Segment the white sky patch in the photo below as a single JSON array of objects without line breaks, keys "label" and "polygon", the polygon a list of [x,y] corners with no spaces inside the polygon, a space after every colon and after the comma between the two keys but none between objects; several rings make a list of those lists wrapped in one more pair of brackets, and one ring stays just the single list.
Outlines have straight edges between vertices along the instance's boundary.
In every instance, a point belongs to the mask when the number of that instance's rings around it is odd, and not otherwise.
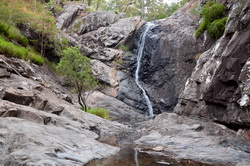
[{"label": "white sky patch", "polygon": [[181,0],[163,0],[163,2],[168,3],[170,6],[170,4],[175,2],[179,2]]}]

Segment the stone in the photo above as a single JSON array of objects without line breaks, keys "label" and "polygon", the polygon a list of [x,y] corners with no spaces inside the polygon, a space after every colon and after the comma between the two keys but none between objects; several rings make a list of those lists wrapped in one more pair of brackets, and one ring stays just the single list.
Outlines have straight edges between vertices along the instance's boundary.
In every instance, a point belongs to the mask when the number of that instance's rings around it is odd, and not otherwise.
[{"label": "stone", "polygon": [[97,79],[106,84],[112,87],[115,87],[119,85],[118,82],[117,78],[116,73],[117,72],[115,68],[112,68],[106,65],[100,61],[96,60],[91,60],[91,65],[93,73],[97,78]]},{"label": "stone", "polygon": [[[141,122],[138,128],[142,128],[143,127],[147,129],[147,132],[143,134],[140,138],[134,141],[138,148],[143,149],[150,154],[152,151],[156,151],[173,156],[176,160],[183,159],[198,161],[211,165],[224,165],[228,163],[235,165],[242,163],[250,162],[250,155],[248,151],[249,145],[249,141],[235,136],[235,132],[227,128],[224,129],[219,127],[214,123],[201,121],[200,119],[193,119],[189,117],[179,116],[174,113],[162,113],[153,120],[144,122]],[[199,126],[204,126],[204,128],[198,132],[193,129]],[[149,148],[153,150],[145,150]]]},{"label": "stone", "polygon": [[121,51],[116,49],[110,48],[105,48],[99,52],[90,56],[92,57],[90,58],[102,61],[108,61],[112,62],[115,59],[119,59],[122,55],[123,51]]},{"label": "stone", "polygon": [[73,29],[79,35],[80,35],[96,30],[101,27],[106,27],[114,23],[119,20],[122,16],[109,11],[94,11],[81,19],[77,20],[69,29]]},{"label": "stone", "polygon": [[165,148],[162,146],[158,146],[153,148],[151,149],[158,152],[163,151],[164,151]]},{"label": "stone", "polygon": [[18,104],[26,105],[30,105],[34,99],[34,94],[32,92],[28,91],[21,90],[17,89],[14,89],[10,87],[8,88],[6,88],[5,91],[4,95],[3,100],[7,100]]},{"label": "stone", "polygon": [[141,112],[113,97],[108,96],[98,91],[94,91],[93,93],[89,94],[87,101],[88,106],[104,108],[108,110],[110,115],[112,119],[125,124],[134,123],[138,121],[142,121],[146,119],[145,118],[144,116],[140,114]]},{"label": "stone", "polygon": [[64,5],[63,8],[64,11],[57,19],[56,25],[58,29],[62,29],[66,28],[73,22],[77,15],[81,14],[80,13],[85,11],[86,10],[86,6],[83,4],[66,4],[68,5]]},{"label": "stone", "polygon": [[0,68],[0,78],[5,77],[10,77],[11,73],[6,70],[8,69],[4,68]]},{"label": "stone", "polygon": [[[80,30],[75,30],[78,33],[71,33],[65,34],[65,37],[74,45],[78,44],[81,45],[80,49],[83,54],[87,56],[100,57],[96,59],[103,59],[103,57],[101,56],[110,57],[110,55],[104,55],[111,50],[109,48],[113,48],[121,44],[125,43],[131,39],[134,33],[140,26],[142,21],[139,17],[127,18],[122,18],[122,16],[114,14],[110,12],[102,11],[96,11],[98,12],[91,13],[86,16],[82,18],[79,18],[75,20],[73,25],[68,28],[67,32],[75,31],[74,30],[76,26]],[[108,59],[103,61],[109,61]]]},{"label": "stone", "polygon": [[[102,143],[95,139],[105,140],[111,137],[115,139],[119,133],[124,132],[130,128],[116,122],[112,122],[82,111],[76,103],[75,96],[72,98],[74,105],[62,99],[61,94],[65,94],[70,95],[68,91],[57,82],[61,81],[49,70],[42,66],[35,66],[31,64],[23,64],[21,60],[13,58],[13,63],[21,65],[13,66],[13,70],[21,72],[21,69],[28,68],[33,72],[29,77],[25,77],[16,73],[11,75],[11,77],[5,77],[1,78],[0,95],[1,99],[0,104],[0,165],[67,165],[72,166],[85,164],[90,160],[97,158],[104,158],[108,156],[113,155],[119,151],[119,148]],[[6,62],[10,63],[12,59],[4,57]],[[33,78],[41,78],[42,82]],[[43,86],[43,82],[49,85],[51,86]],[[55,94],[54,89],[58,90]]]},{"label": "stone", "polygon": [[[243,7],[239,8],[238,15],[237,15],[239,22],[235,28],[229,32],[232,34],[228,36],[229,31],[225,32],[223,37],[216,41],[215,45],[201,55],[193,72],[191,77],[188,79],[183,92],[179,97],[180,101],[175,108],[175,112],[176,112],[182,115],[197,116],[202,116],[208,119],[216,121],[230,126],[236,129],[244,127],[249,128],[250,124],[249,103],[249,63],[250,41],[250,28],[249,30],[250,23],[249,10],[250,2],[243,1],[236,3],[231,3],[236,9],[240,2]],[[225,27],[230,26],[230,20]],[[235,16],[234,12],[230,14]],[[234,9],[230,11],[235,12]]]},{"label": "stone", "polygon": [[63,106],[58,105],[54,103],[51,103],[49,100],[46,104],[46,105],[43,110],[47,112],[49,112],[53,114],[59,115],[63,112],[64,108]]}]

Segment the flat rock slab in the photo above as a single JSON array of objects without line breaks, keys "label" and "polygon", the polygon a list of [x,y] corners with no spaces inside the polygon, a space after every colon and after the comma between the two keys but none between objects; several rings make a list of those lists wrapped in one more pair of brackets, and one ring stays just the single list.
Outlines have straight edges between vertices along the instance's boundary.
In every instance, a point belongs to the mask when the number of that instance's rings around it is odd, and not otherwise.
[{"label": "flat rock slab", "polygon": [[0,131],[1,137],[0,141],[1,145],[0,152],[0,165],[16,165],[16,164],[29,166],[34,165],[54,165],[71,166],[82,165],[92,159],[97,158],[102,158],[116,153],[120,149],[109,145],[103,144],[91,138],[84,134],[84,131],[75,131],[65,128],[53,126],[46,126],[36,123],[31,122],[21,119],[10,117],[7,118],[0,118]]},{"label": "flat rock slab", "polygon": [[[141,133],[144,133],[144,136],[134,142],[140,147],[143,148],[152,149],[152,151],[163,151],[171,154],[177,158],[182,159],[189,159],[206,163],[216,165],[244,165],[244,163],[250,163],[250,153],[246,150],[250,148],[246,140],[244,145],[244,139],[236,135],[236,133],[228,129],[224,126],[213,123],[204,122],[179,116],[173,113],[164,113],[156,117],[157,118],[153,120],[142,124],[141,128]],[[145,131],[145,126],[147,128]]]}]

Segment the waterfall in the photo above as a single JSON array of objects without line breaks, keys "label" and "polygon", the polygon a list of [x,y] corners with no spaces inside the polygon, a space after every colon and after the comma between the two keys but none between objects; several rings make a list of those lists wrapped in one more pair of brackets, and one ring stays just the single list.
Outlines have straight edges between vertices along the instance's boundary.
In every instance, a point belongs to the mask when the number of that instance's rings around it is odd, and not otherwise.
[{"label": "waterfall", "polygon": [[152,23],[148,23],[144,26],[146,26],[145,31],[141,34],[139,43],[140,42],[137,54],[137,64],[135,74],[135,81],[138,87],[142,90],[144,98],[145,98],[148,108],[148,113],[150,117],[154,117],[153,109],[152,106],[151,101],[150,101],[148,96],[145,90],[141,85],[139,82],[139,74],[141,65],[141,61],[143,53],[145,42],[146,36],[148,31],[153,27],[154,27],[154,24]]},{"label": "waterfall", "polygon": [[137,166],[141,166],[139,165],[138,154],[138,149],[136,148],[134,149],[135,153],[134,151],[134,157],[136,165]]}]

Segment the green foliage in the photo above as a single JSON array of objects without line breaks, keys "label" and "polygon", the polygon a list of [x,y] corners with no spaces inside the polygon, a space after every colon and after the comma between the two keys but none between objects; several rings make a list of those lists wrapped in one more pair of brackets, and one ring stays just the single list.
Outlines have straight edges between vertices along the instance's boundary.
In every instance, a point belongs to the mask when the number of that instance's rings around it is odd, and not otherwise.
[{"label": "green foliage", "polygon": [[105,109],[96,107],[95,108],[91,108],[86,111],[87,112],[93,114],[102,118],[109,119],[109,111]]},{"label": "green foliage", "polygon": [[30,51],[26,48],[19,46],[18,46],[11,42],[5,40],[3,36],[0,35],[0,52],[7,55],[23,59],[29,59],[34,63],[39,64],[37,65],[42,65],[44,62],[43,58],[39,55],[32,51]]},{"label": "green foliage", "polygon": [[218,19],[212,22],[207,28],[208,32],[211,37],[216,39],[222,36],[224,32],[225,28],[226,20],[227,22],[228,17],[225,17],[221,19]]},{"label": "green foliage", "polygon": [[75,47],[69,47],[63,51],[63,55],[57,67],[58,71],[67,78],[69,82],[73,85],[77,92],[78,96],[78,101],[80,105],[86,109],[86,105],[85,98],[82,98],[82,94],[84,95],[87,91],[91,90],[97,86],[97,82],[93,76],[90,64],[90,60],[88,57],[84,56],[81,54],[79,49]]},{"label": "green foliage", "polygon": [[26,47],[27,46],[29,41],[28,40],[26,37],[21,34],[20,30],[15,27],[11,26],[8,26],[7,24],[0,21],[0,34],[1,34],[7,37],[8,38],[13,40]]},{"label": "green foliage", "polygon": [[125,13],[125,16],[128,17],[136,16],[140,15],[144,20],[150,21],[164,18],[171,15],[174,12],[181,7],[187,2],[190,0],[182,0],[179,2],[169,5],[161,0],[133,0],[135,1],[127,0],[109,0],[107,3],[105,10],[109,10],[114,12],[117,13]]},{"label": "green foliage", "polygon": [[158,19],[162,19],[170,16],[171,15],[180,8],[184,6],[189,0],[181,0],[181,1],[174,3],[170,4],[172,5],[165,4],[162,2],[155,3],[155,4],[151,6],[147,9],[149,11],[146,14],[147,21],[157,20]]},{"label": "green foliage", "polygon": [[[222,26],[221,28],[222,23],[226,20],[224,18],[223,21],[220,21],[220,26],[218,22],[217,20],[214,24],[213,22],[218,19],[222,17],[225,9],[225,6],[222,4],[217,2],[211,1],[209,1],[202,7],[201,12],[202,19],[203,19],[198,28],[195,32],[195,36],[197,37],[201,35],[211,24],[213,24],[210,28],[210,33],[208,34],[213,34],[212,37],[217,37],[215,38],[221,37],[217,35],[219,34],[222,35],[224,31],[223,29],[223,32],[221,31],[223,28]],[[212,32],[212,30],[219,30],[219,32]],[[219,26],[221,27],[219,28],[214,28],[217,27]],[[225,24],[224,25],[225,27]]]},{"label": "green foliage", "polygon": [[32,62],[39,65],[43,65],[44,63],[44,59],[38,54],[34,53],[30,53],[29,58]]},{"label": "green foliage", "polygon": [[124,51],[128,51],[129,47],[128,45],[120,45],[119,44],[118,49]]},{"label": "green foliage", "polygon": [[54,8],[54,12],[57,13],[64,11],[62,10],[64,9],[60,6],[55,6]]},{"label": "green foliage", "polygon": [[65,50],[68,46],[68,41],[65,37],[61,37],[59,36],[55,38],[54,41],[54,46],[55,54],[58,56],[63,56],[63,50]]},{"label": "green foliage", "polygon": [[214,20],[218,19],[223,16],[224,10],[225,10],[225,6],[222,4],[217,2],[211,1],[209,1],[202,7],[201,14],[203,18],[204,19],[208,22],[212,22]]},{"label": "green foliage", "polygon": [[119,64],[122,64],[123,62],[121,58],[118,59],[117,58],[115,62]]},{"label": "green foliage", "polygon": [[23,47],[18,46],[14,44],[11,42],[6,41],[1,35],[0,40],[0,52],[6,54],[10,56],[18,57],[19,58],[24,59],[28,57],[28,53],[29,53],[27,49]]}]

